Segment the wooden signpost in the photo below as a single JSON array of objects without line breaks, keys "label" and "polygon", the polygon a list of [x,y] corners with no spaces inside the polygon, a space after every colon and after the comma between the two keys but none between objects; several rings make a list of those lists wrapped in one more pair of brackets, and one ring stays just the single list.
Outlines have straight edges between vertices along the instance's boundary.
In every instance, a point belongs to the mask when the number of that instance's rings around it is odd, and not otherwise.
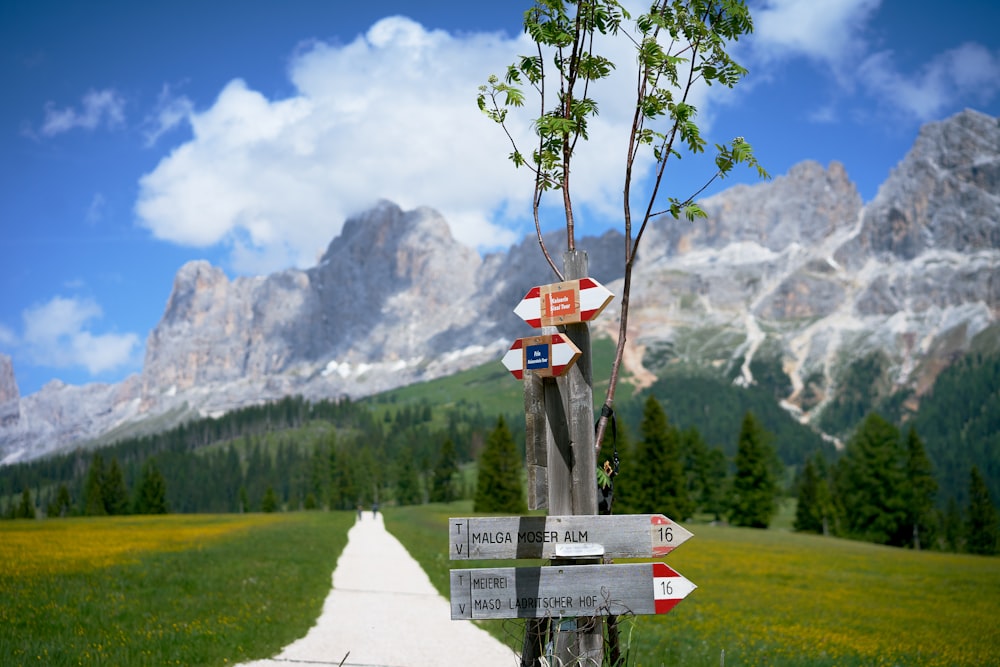
[{"label": "wooden signpost", "polygon": [[595,280],[587,277],[548,285],[533,287],[515,308],[514,312],[531,326],[536,328],[586,322],[596,318],[613,299],[614,294]]},{"label": "wooden signpost", "polygon": [[453,569],[450,573],[452,619],[546,618],[638,614],[663,614],[668,612],[697,587],[663,562],[647,563],[507,568]]},{"label": "wooden signpost", "polygon": [[450,519],[449,550],[451,560],[506,559],[530,558],[541,559],[587,557],[642,558],[664,557],[693,536],[688,530],[661,514],[608,516],[602,515],[479,517]]},{"label": "wooden signpost", "polygon": [[[608,639],[612,657],[619,649],[616,617],[623,614],[661,614],[669,611],[697,587],[664,563],[598,564],[600,559],[663,557],[692,536],[690,532],[661,514],[606,516],[597,514],[596,458],[589,323],[613,300],[613,293],[587,275],[588,260],[585,252],[570,249],[564,256],[564,281],[532,288],[513,311],[532,327],[550,327],[543,335],[518,339],[502,359],[504,366],[524,384],[529,508],[547,508],[553,516],[452,518],[449,523],[450,559],[550,559],[551,565],[542,567],[453,569],[450,573],[452,619],[527,618],[520,665],[535,667],[544,664],[577,665],[601,664],[604,653],[603,617],[607,616]],[[570,625],[555,624],[550,619],[572,617]]]},{"label": "wooden signpost", "polygon": [[518,380],[523,379],[524,371],[530,371],[539,377],[556,377],[561,375],[576,362],[582,351],[566,337],[560,334],[552,334],[517,339],[503,358],[502,363]]}]

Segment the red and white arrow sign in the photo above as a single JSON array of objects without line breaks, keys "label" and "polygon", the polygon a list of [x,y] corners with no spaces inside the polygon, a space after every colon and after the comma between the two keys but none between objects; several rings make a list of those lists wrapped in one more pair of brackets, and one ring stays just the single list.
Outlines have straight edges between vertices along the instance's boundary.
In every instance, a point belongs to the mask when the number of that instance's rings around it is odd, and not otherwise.
[{"label": "red and white arrow sign", "polygon": [[612,292],[596,281],[590,278],[581,279],[541,286],[533,287],[518,304],[513,311],[533,328],[587,322],[597,317],[614,297]]},{"label": "red and white arrow sign", "polygon": [[657,562],[652,564],[653,574],[653,600],[656,614],[666,614],[691,593],[697,586],[664,563]]},{"label": "red and white arrow sign", "polygon": [[560,334],[553,334],[517,339],[502,359],[502,363],[517,379],[521,380],[525,371],[531,371],[541,377],[550,377],[559,376],[575,363],[581,352],[569,339]]},{"label": "red and white arrow sign", "polygon": [[664,563],[631,563],[626,564],[555,566],[511,568],[457,568],[450,571],[452,619],[539,618],[634,614],[666,614],[698,587]]}]

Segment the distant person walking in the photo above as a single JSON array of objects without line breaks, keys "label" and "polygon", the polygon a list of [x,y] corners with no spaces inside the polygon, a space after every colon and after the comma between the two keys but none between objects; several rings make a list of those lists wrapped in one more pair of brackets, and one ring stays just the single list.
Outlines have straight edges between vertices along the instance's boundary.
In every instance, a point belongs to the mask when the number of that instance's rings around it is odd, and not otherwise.
[{"label": "distant person walking", "polygon": [[373,518],[377,517],[379,507],[377,502],[372,504],[372,514]]}]

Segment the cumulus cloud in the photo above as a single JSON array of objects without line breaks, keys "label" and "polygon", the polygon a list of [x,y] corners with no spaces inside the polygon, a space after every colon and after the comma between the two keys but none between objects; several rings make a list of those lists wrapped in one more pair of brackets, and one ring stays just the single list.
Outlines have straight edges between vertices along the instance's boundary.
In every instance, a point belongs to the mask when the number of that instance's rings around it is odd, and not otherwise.
[{"label": "cumulus cloud", "polygon": [[[517,241],[530,222],[531,172],[516,168],[506,159],[512,148],[505,134],[476,108],[477,89],[493,73],[501,74],[518,55],[534,51],[526,37],[484,33],[456,35],[428,29],[405,17],[389,17],[374,24],[366,33],[345,44],[311,43],[299,48],[288,70],[296,93],[284,99],[270,99],[241,80],[231,81],[208,108],[187,112],[193,138],[179,146],[141,179],[136,211],[138,221],[160,239],[191,246],[228,245],[234,270],[251,274],[292,265],[309,266],[339,232],[344,219],[385,197],[405,208],[429,205],[442,211],[458,240],[484,250]],[[595,213],[619,213],[626,134],[631,118],[634,74],[626,73],[606,84],[598,98],[601,114],[591,125],[591,141],[579,150],[574,180],[576,204]],[[510,128],[525,153],[533,148],[530,120],[537,107],[510,116]],[[609,55],[627,72],[635,57],[627,40],[616,40]]]},{"label": "cumulus cloud", "polygon": [[853,59],[851,53],[864,52],[865,46],[862,36],[864,26],[881,4],[881,0],[827,0],[823,2],[812,0],[767,0],[753,8],[754,28],[754,48],[757,56],[769,61],[803,55],[837,69]]},{"label": "cumulus cloud", "polygon": [[893,60],[893,53],[886,51],[873,54],[867,58],[858,70],[858,77],[873,95],[887,104],[922,122],[934,119],[964,100],[987,102],[1000,92],[1000,54],[991,52],[980,44],[967,43],[936,56],[923,66],[919,72],[908,76],[899,71]]},{"label": "cumulus cloud", "polygon": [[[1000,55],[978,44],[966,43],[941,53],[931,54],[923,65],[911,71],[905,71],[898,66],[891,50],[874,50],[876,27],[871,24],[882,0],[763,0],[753,8],[755,29],[751,51],[756,65],[766,67],[804,57],[814,62],[838,84],[840,99],[848,99],[859,93],[868,95],[863,103],[866,107],[878,106],[920,122],[928,121],[969,104],[990,102],[1000,91]],[[836,120],[835,108],[828,104],[811,112],[810,117],[817,122],[826,123]]]},{"label": "cumulus cloud", "polygon": [[442,31],[429,31],[408,19],[396,17],[380,20],[366,34],[343,46],[317,42],[303,48],[293,59],[289,72],[297,94],[272,101],[240,80],[231,81],[208,109],[187,112],[193,135],[141,179],[136,211],[139,221],[161,239],[192,246],[229,245],[234,270],[254,273],[290,265],[311,266],[348,216],[386,197],[406,208],[427,204],[440,209],[450,221],[456,238],[471,245],[489,246],[513,242],[511,232],[487,216],[491,207],[523,190],[524,183],[502,159],[507,147],[475,106],[476,87],[513,57],[515,45],[497,34],[454,37]]},{"label": "cumulus cloud", "polygon": [[193,104],[190,99],[182,95],[176,95],[170,85],[164,85],[158,97],[156,107],[145,119],[143,132],[147,148],[154,146],[161,137],[180,126],[189,119],[193,109]]},{"label": "cumulus cloud", "polygon": [[42,135],[50,137],[76,129],[94,130],[101,126],[113,128],[123,125],[125,121],[125,99],[111,88],[99,91],[89,91],[82,99],[80,108],[70,107],[59,109],[53,104],[46,105],[45,117],[41,130]]},{"label": "cumulus cloud", "polygon": [[20,343],[32,363],[55,368],[83,367],[92,375],[137,365],[136,356],[140,346],[139,337],[133,333],[110,333],[96,334],[91,329],[92,322],[102,317],[103,311],[94,300],[54,297],[49,302],[31,307],[23,312],[24,331]]}]

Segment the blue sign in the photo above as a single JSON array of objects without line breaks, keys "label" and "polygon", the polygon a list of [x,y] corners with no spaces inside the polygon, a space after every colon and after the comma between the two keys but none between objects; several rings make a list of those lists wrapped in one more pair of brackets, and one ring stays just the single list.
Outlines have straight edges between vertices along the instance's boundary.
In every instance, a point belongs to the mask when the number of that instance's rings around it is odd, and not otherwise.
[{"label": "blue sign", "polygon": [[549,357],[549,345],[545,344],[529,345],[525,347],[525,370],[536,370],[549,368],[550,364]]}]

